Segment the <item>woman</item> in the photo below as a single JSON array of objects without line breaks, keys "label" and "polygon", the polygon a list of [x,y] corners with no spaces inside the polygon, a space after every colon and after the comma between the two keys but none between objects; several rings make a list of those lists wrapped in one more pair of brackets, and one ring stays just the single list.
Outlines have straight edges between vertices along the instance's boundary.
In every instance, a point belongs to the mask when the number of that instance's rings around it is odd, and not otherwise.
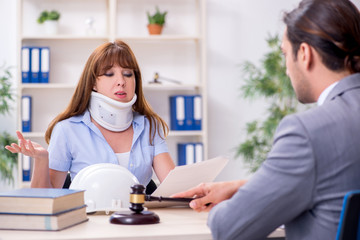
[{"label": "woman", "polygon": [[140,70],[133,52],[127,44],[121,41],[116,41],[103,44],[96,48],[88,59],[73,96],[67,108],[53,120],[46,131],[45,138],[50,147],[46,150],[38,144],[24,139],[21,133],[17,132],[19,144],[14,143],[5,148],[14,153],[22,153],[34,158],[34,170],[30,187],[61,188],[69,170],[72,178],[82,169],[90,165],[98,163],[108,163],[119,164],[128,168],[138,179],[141,184],[146,185],[150,182],[153,168],[158,178],[162,182],[174,165],[164,140],[169,130],[167,125],[151,108],[144,97]]}]

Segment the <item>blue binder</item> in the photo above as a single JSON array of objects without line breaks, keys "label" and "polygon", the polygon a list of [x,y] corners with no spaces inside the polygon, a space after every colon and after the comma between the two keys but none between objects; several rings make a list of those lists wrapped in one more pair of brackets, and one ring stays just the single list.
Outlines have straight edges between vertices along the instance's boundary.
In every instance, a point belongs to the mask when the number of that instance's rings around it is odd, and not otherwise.
[{"label": "blue binder", "polygon": [[191,164],[195,162],[195,153],[194,144],[192,143],[180,143],[177,145],[178,149],[178,166]]},{"label": "blue binder", "polygon": [[195,163],[202,162],[204,160],[203,147],[203,143],[199,142],[198,143],[194,143],[195,153]]},{"label": "blue binder", "polygon": [[49,47],[41,47],[40,50],[40,69],[39,82],[42,83],[47,83],[49,82],[49,78],[50,60],[50,51]]},{"label": "blue binder", "polygon": [[22,155],[22,175],[23,181],[30,181],[31,179],[31,157],[24,155]]},{"label": "blue binder", "polygon": [[201,95],[175,95],[170,97],[170,130],[202,130],[202,99]]},{"label": "blue binder", "polygon": [[199,142],[189,142],[185,143],[179,143],[177,144],[178,158],[178,165],[186,165],[195,163],[203,161],[203,143]]},{"label": "blue binder", "polygon": [[201,95],[195,95],[192,97],[193,115],[193,125],[192,130],[201,130],[202,128],[202,99]]},{"label": "blue binder", "polygon": [[185,130],[185,97],[182,95],[176,95],[174,96],[170,96],[170,129],[173,130]]},{"label": "blue binder", "polygon": [[31,76],[30,78],[31,70],[30,72],[31,66],[31,48],[29,47],[23,46],[21,50],[21,63],[22,79],[22,83],[29,83]]},{"label": "blue binder", "polygon": [[31,71],[30,82],[33,83],[39,83],[40,65],[40,48],[38,47],[32,47],[31,50],[31,62],[30,67],[31,65]]},{"label": "blue binder", "polygon": [[24,95],[23,97],[22,95],[21,109],[22,127],[22,132],[31,132],[31,126],[32,108],[32,98],[33,97]]},{"label": "blue binder", "polygon": [[185,102],[185,129],[183,130],[194,130],[194,105],[193,96],[191,95],[187,95],[189,96],[184,96]]}]

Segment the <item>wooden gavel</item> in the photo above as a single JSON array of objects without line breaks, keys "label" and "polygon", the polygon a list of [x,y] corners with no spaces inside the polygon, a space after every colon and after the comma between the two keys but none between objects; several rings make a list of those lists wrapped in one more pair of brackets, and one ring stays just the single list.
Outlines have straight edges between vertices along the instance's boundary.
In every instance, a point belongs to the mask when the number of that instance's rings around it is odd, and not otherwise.
[{"label": "wooden gavel", "polygon": [[139,224],[152,224],[159,223],[160,219],[158,215],[150,211],[143,211],[144,209],[143,204],[144,206],[145,201],[169,201],[186,202],[190,202],[194,198],[179,198],[157,197],[152,196],[144,194],[145,187],[140,184],[136,184],[131,187],[132,190],[130,194],[130,207],[131,213],[130,211],[116,212],[111,215],[110,219],[110,223],[117,224],[124,224],[128,225]]},{"label": "wooden gavel", "polygon": [[144,192],[145,188],[144,186],[140,184],[136,184],[131,187],[132,191],[130,194],[130,206],[129,208],[133,211],[137,213],[139,213],[144,210],[143,204],[144,206],[145,201],[157,201],[162,202],[162,201],[183,202],[188,202],[188,203],[194,199],[195,198],[174,198],[158,196],[159,197],[148,195],[147,196]]}]

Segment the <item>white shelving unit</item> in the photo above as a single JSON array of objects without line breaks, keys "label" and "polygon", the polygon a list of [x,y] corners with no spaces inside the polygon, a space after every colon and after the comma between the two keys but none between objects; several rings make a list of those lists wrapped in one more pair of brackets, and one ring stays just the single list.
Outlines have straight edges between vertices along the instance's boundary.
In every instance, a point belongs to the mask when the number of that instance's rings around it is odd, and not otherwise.
[{"label": "white shelving unit", "polygon": [[[21,95],[32,95],[32,132],[24,133],[25,137],[46,146],[44,135],[50,121],[66,107],[69,102],[86,61],[91,52],[99,45],[105,42],[120,39],[128,43],[135,53],[142,72],[144,93],[147,99],[156,112],[170,125],[170,117],[169,96],[179,94],[202,94],[202,131],[170,131],[167,141],[172,158],[177,162],[177,153],[176,144],[180,142],[199,141],[203,142],[204,150],[204,159],[207,159],[208,146],[207,137],[207,102],[206,79],[206,0],[61,0],[57,1],[49,0],[18,0],[18,36],[17,40],[18,50],[18,77],[21,76],[21,46],[48,46],[50,50],[50,75],[48,84],[22,83],[21,77],[18,80],[18,129],[21,129]],[[158,5],[160,9],[168,11],[166,24],[162,35],[150,36],[147,32],[147,22],[146,11],[153,12]],[[59,35],[45,35],[42,26],[35,21],[42,10],[58,10],[61,14],[59,25]],[[155,72],[165,78],[180,80],[183,84],[177,85],[173,83],[149,84]],[[94,20],[95,35],[86,35],[85,20],[91,16]],[[22,164],[19,156],[19,187],[27,187],[28,183],[22,181]]]}]

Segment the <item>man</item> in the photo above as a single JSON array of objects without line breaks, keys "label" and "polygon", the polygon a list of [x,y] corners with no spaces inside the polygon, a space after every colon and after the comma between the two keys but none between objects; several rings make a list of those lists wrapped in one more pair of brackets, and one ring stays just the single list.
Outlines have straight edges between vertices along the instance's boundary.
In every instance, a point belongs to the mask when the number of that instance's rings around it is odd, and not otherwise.
[{"label": "man", "polygon": [[262,239],[282,224],[285,224],[287,239],[326,240],[335,239],[344,195],[349,191],[360,188],[360,15],[358,9],[348,0],[303,0],[296,9],[284,15],[286,27],[283,38],[282,49],[286,59],[287,72],[299,101],[303,103],[317,102],[318,106],[307,111],[285,117],[279,125],[274,138],[273,146],[261,168],[255,173],[249,181],[238,181],[202,184],[194,189],[174,195],[174,197],[198,196],[189,205],[197,211],[210,210],[208,224],[211,229],[214,239],[243,239],[247,240]]}]

